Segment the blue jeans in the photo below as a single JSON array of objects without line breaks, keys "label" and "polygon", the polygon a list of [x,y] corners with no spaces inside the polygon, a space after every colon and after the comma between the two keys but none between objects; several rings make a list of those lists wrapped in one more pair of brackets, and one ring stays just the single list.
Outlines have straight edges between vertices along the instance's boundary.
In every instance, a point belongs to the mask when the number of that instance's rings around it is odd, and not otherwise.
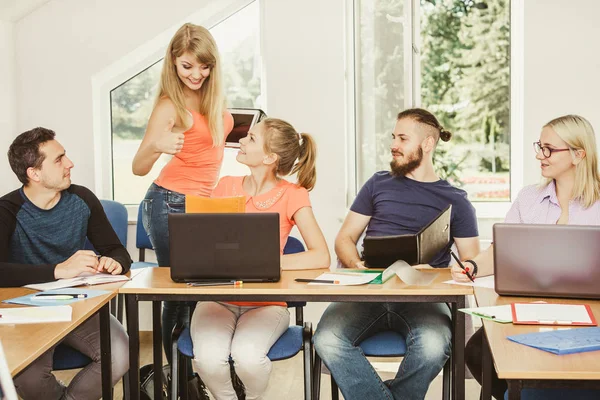
[{"label": "blue jeans", "polygon": [[[166,189],[153,183],[149,188],[143,201],[143,211],[142,218],[144,227],[154,248],[159,266],[170,266],[170,255],[168,221],[168,213],[185,213],[185,195],[177,192]],[[163,345],[168,362],[171,363],[172,356],[171,345],[171,337],[173,329],[178,322],[182,323],[189,328],[190,314],[188,308],[196,303],[194,302],[164,301],[162,313],[162,327]],[[189,371],[191,371],[191,362],[190,367]]]},{"label": "blue jeans", "polygon": [[[319,323],[314,338],[315,349],[335,379],[346,400],[382,399],[391,400],[424,399],[430,383],[439,373],[450,356],[451,350],[451,311],[445,303],[332,303],[326,310]],[[407,350],[395,378],[384,383],[358,346],[360,342],[377,333],[390,330],[398,332],[406,339]]]}]

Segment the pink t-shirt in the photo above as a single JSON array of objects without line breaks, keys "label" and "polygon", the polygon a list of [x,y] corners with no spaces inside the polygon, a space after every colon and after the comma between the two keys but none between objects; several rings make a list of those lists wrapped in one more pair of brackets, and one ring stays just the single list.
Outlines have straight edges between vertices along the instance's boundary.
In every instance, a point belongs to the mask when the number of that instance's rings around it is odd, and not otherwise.
[{"label": "pink t-shirt", "polygon": [[[521,190],[506,216],[504,221],[508,223],[543,224],[556,224],[562,212],[556,193],[556,188],[553,180],[546,186],[541,188],[537,185],[526,186]],[[600,201],[596,202],[586,209],[580,202],[572,200],[569,204],[569,225],[600,225]]]},{"label": "pink t-shirt", "polygon": [[[250,196],[244,191],[243,186],[244,176],[226,176],[221,178],[211,197],[229,197],[242,195],[246,197],[246,213],[271,212],[276,212],[280,214],[280,253],[282,254],[289,235],[295,223],[293,219],[294,214],[301,208],[311,206],[307,190],[304,188],[283,179],[272,189],[268,192],[257,196]],[[286,303],[276,302],[228,302],[231,304],[242,306],[286,306]]]}]

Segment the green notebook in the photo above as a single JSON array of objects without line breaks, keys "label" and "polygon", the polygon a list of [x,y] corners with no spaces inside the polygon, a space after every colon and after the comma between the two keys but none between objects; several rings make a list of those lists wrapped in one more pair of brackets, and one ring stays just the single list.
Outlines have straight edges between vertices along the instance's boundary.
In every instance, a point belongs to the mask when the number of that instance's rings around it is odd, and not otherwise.
[{"label": "green notebook", "polygon": [[[369,282],[369,284],[381,284],[388,281],[390,279],[395,275],[395,273],[386,269],[369,269],[347,268],[336,268],[334,273],[353,273],[351,274],[362,273],[375,274],[379,275],[376,278]],[[385,274],[385,279],[383,278]]]}]

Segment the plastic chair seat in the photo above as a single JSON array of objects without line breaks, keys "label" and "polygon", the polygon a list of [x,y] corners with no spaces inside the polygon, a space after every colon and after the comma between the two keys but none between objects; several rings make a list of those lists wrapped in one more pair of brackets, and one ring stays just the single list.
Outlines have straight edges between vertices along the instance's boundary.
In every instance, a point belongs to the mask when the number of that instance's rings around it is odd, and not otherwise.
[{"label": "plastic chair seat", "polygon": [[393,331],[385,331],[377,334],[366,339],[358,345],[366,356],[389,357],[399,357],[405,355],[407,349],[405,337]]},{"label": "plastic chair seat", "polygon": [[[275,361],[287,359],[292,357],[299,353],[303,345],[303,327],[295,325],[289,327],[287,331],[283,334],[271,348],[267,355],[271,361]],[[190,358],[193,358],[193,346],[189,328],[185,328],[182,332],[177,343],[179,352],[184,355]]]},{"label": "plastic chair seat", "polygon": [[53,370],[66,370],[73,369],[82,368],[86,366],[93,361],[90,358],[69,346],[64,344],[59,344],[55,350],[53,358]]}]

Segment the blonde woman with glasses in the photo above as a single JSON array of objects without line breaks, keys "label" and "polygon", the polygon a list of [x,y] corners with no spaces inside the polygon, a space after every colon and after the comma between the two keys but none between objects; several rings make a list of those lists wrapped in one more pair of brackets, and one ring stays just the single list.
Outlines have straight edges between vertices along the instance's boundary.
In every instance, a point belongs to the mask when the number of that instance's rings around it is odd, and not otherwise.
[{"label": "blonde woman with glasses", "polygon": [[[541,184],[528,186],[521,190],[505,218],[505,223],[588,225],[600,225],[600,178],[595,133],[590,123],[585,118],[575,115],[567,115],[552,120],[543,126],[539,140],[532,144],[541,170],[542,180]],[[573,389],[547,391],[543,389],[525,389],[524,394],[526,399],[550,399],[574,398],[583,400],[600,398],[600,391]],[[483,330],[479,329],[467,343],[465,357],[467,365],[477,381],[481,384],[481,353]],[[493,245],[473,259],[464,262],[469,271],[474,277],[494,274]],[[497,399],[503,399],[507,386],[505,381],[499,379],[493,369],[492,374],[492,394]],[[468,282],[468,278],[458,266],[454,265],[451,270],[454,280],[461,282]]]}]

